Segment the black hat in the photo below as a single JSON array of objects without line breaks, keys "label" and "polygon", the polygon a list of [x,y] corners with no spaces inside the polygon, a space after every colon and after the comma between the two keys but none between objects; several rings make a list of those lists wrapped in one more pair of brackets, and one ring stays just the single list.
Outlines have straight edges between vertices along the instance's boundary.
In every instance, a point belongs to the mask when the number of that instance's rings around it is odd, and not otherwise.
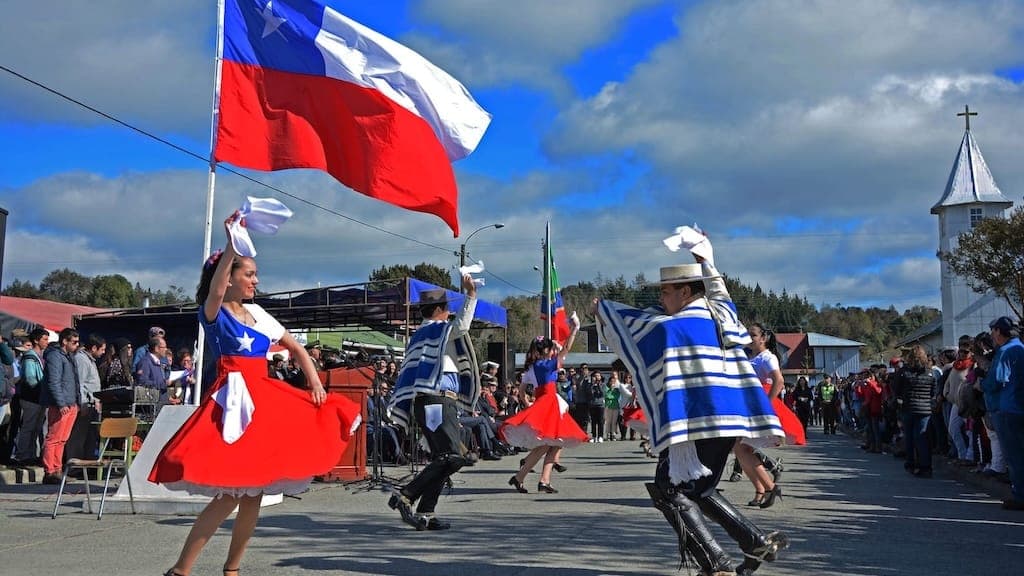
[{"label": "black hat", "polygon": [[1007,316],[1000,316],[1000,317],[990,322],[989,327],[992,329],[999,329],[1001,333],[1008,334],[1012,331],[1017,329],[1016,323],[1012,319]]},{"label": "black hat", "polygon": [[424,290],[419,293],[419,305],[424,306],[428,305],[447,304],[448,301],[447,296],[447,291],[442,288]]}]

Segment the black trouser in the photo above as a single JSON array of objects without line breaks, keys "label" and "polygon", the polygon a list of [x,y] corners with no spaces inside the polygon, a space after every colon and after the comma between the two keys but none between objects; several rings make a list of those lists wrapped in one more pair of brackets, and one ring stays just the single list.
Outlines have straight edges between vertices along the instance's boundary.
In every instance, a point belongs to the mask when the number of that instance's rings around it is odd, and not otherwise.
[{"label": "black trouser", "polygon": [[74,458],[85,459],[94,459],[98,457],[99,443],[98,426],[94,423],[99,421],[99,414],[93,405],[81,405],[64,451],[64,461]]},{"label": "black trouser", "polygon": [[[432,459],[401,492],[412,502],[418,501],[417,512],[424,514],[433,513],[442,490],[449,476],[459,470],[466,462],[463,456],[455,400],[442,396],[419,395],[415,398],[413,411],[418,425],[430,448]],[[429,406],[439,406],[441,411],[441,423],[432,430],[428,427],[427,412]]]},{"label": "black trouser", "polygon": [[824,432],[834,434],[836,429],[837,409],[836,405],[833,403],[828,403],[822,406],[823,424],[823,428]]},{"label": "black trouser", "polygon": [[12,458],[23,462],[39,458],[41,456],[43,439],[43,427],[46,421],[46,408],[37,403],[22,399],[18,401],[21,411],[19,426],[15,437]]},{"label": "black trouser", "polygon": [[570,412],[573,418],[583,431],[586,431],[590,418],[590,408],[588,404],[575,404],[570,407]]},{"label": "black trouser", "polygon": [[[711,475],[679,484],[674,487],[688,498],[695,501],[712,494],[720,481],[728,459],[731,454],[737,438],[728,437],[698,440],[694,441],[698,457],[703,465],[712,471]],[[655,478],[655,482],[660,486],[666,487],[672,485],[669,475],[669,450],[665,449],[659,455]]]},{"label": "black trouser", "polygon": [[594,439],[603,438],[605,433],[604,426],[604,413],[605,409],[603,405],[597,406],[591,405],[589,408],[591,435]]},{"label": "black trouser", "polygon": [[[730,561],[706,526],[705,517],[722,526],[747,555],[763,551],[769,543],[768,535],[747,519],[720,494],[715,491],[737,439],[729,437],[694,440],[697,455],[702,464],[711,470],[711,475],[673,485],[669,476],[669,449],[660,452],[654,483],[664,495],[671,497],[673,492],[683,495],[685,499],[676,497],[668,503],[677,505],[678,516],[674,518],[666,513],[666,518],[677,532],[686,531],[686,537],[697,541],[686,546],[704,572],[732,572]],[[752,572],[760,565],[760,561],[748,558],[739,568]],[[694,503],[700,510],[694,509]]]}]

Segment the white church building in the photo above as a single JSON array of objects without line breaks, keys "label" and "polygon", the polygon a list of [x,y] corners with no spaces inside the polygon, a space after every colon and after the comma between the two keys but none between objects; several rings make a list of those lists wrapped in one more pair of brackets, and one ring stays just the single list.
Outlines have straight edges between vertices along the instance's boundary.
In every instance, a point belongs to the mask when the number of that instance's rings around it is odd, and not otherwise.
[{"label": "white church building", "polygon": [[[969,231],[985,218],[1005,217],[1014,203],[1007,199],[999,189],[970,129],[970,117],[978,114],[966,109],[957,115],[965,117],[966,128],[942,197],[931,209],[931,213],[937,215],[939,220],[939,256],[957,249],[959,235]],[[988,331],[988,323],[1001,315],[1015,316],[1006,301],[991,292],[980,294],[971,289],[964,278],[954,274],[943,259],[940,272],[942,313],[940,320],[928,324],[903,339],[900,344],[922,343],[930,351],[956,346],[959,337],[966,334],[972,336]]]}]

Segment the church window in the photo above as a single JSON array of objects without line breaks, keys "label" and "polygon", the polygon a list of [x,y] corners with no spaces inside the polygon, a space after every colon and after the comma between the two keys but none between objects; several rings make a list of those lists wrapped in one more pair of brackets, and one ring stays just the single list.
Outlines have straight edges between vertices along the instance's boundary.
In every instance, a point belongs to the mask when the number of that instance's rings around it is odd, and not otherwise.
[{"label": "church window", "polygon": [[970,225],[972,229],[976,227],[980,222],[983,218],[983,210],[980,208],[970,208]]}]

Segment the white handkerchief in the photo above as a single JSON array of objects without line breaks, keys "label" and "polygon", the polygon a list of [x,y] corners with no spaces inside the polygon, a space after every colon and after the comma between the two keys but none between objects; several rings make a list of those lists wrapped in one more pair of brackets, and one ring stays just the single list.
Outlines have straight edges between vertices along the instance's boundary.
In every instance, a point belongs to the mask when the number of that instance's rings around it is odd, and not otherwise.
[{"label": "white handkerchief", "polygon": [[573,311],[571,315],[568,320],[568,324],[570,325],[570,328],[577,327],[580,325],[580,321],[576,311]]},{"label": "white handkerchief", "polygon": [[485,271],[484,263],[481,261],[476,262],[476,263],[460,267],[459,269],[460,275],[471,274],[477,274],[481,273]]},{"label": "white handkerchief", "polygon": [[442,412],[443,406],[440,404],[429,404],[424,406],[425,420],[424,425],[431,431],[436,431],[442,422]]},{"label": "white handkerchief", "polygon": [[675,234],[663,240],[664,244],[673,252],[677,251],[684,247],[692,253],[703,258],[711,264],[714,265],[713,249],[709,240],[695,223],[693,227],[687,226],[680,226],[675,229]]},{"label": "white handkerchief", "polygon": [[485,279],[483,278],[474,278],[473,281],[474,285],[478,286],[485,286]]},{"label": "white handkerchief", "polygon": [[244,433],[246,429],[251,422],[255,408],[244,379],[240,372],[230,372],[224,384],[214,395],[215,402],[222,407],[222,437],[226,443],[231,444],[238,440]]},{"label": "white handkerchief", "polygon": [[236,253],[242,256],[252,257],[256,256],[256,250],[249,234],[249,230],[270,235],[276,234],[280,225],[289,219],[294,213],[283,204],[274,198],[262,198],[248,197],[239,211],[241,217],[232,224],[229,229],[233,247]]}]

